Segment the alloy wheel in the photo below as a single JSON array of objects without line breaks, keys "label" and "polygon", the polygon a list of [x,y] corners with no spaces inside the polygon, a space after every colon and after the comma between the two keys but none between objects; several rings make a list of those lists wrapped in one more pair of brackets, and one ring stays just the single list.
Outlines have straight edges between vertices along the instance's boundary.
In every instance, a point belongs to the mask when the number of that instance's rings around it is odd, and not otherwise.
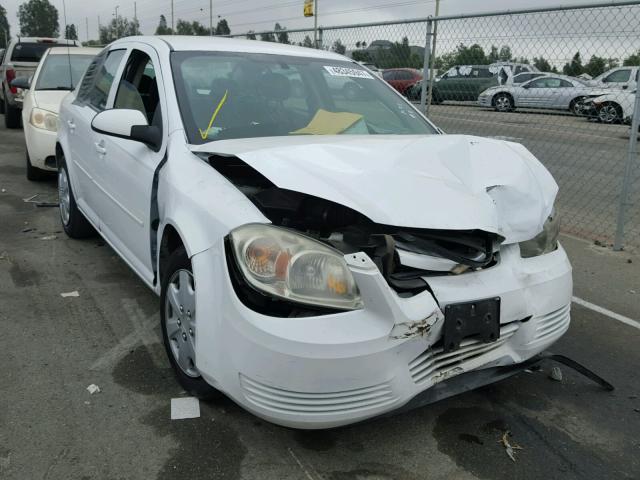
[{"label": "alloy wheel", "polygon": [[604,123],[612,123],[616,122],[619,118],[618,112],[617,108],[613,105],[605,105],[600,108],[599,112],[599,116],[600,120]]},{"label": "alloy wheel", "polygon": [[511,109],[511,103],[510,99],[506,96],[500,96],[496,98],[495,103],[496,107],[498,110],[503,112],[508,111]]},{"label": "alloy wheel", "polygon": [[59,204],[59,208],[61,219],[64,225],[68,225],[70,217],[70,189],[68,179],[65,168],[60,168],[58,174],[58,188]]},{"label": "alloy wheel", "polygon": [[195,306],[195,285],[192,273],[184,268],[174,272],[169,281],[165,297],[165,325],[171,352],[176,363],[183,372],[190,377],[199,377],[201,373],[196,369],[195,354],[196,317]]}]

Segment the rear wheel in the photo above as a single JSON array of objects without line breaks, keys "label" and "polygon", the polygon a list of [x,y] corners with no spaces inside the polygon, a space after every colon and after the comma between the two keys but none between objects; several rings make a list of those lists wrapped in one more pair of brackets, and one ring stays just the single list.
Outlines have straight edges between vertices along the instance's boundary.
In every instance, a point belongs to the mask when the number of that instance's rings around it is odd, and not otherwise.
[{"label": "rear wheel", "polygon": [[512,98],[509,94],[501,93],[494,98],[493,102],[495,110],[501,112],[511,112],[514,108],[514,103]]},{"label": "rear wheel", "polygon": [[570,104],[569,109],[574,115],[579,116],[583,116],[584,114],[584,101],[586,97],[579,97],[574,99],[573,99],[571,103]]},{"label": "rear wheel", "polygon": [[197,367],[196,358],[196,352],[197,316],[195,300],[196,287],[191,264],[184,247],[180,247],[171,254],[167,262],[166,274],[162,282],[161,295],[161,314],[163,341],[169,360],[179,383],[186,391],[198,397],[209,398],[218,396],[219,392],[203,379]]},{"label": "rear wheel", "polygon": [[26,160],[26,175],[28,180],[33,181],[40,181],[48,177],[47,171],[34,167],[31,163],[29,154],[27,149],[25,154]]},{"label": "rear wheel", "polygon": [[64,231],[69,237],[78,239],[89,237],[95,234],[95,231],[82,212],[78,209],[69,178],[68,170],[63,156],[59,159],[58,176],[58,184],[59,206],[60,216]]},{"label": "rear wheel", "polygon": [[3,89],[3,98],[1,102],[0,100],[0,114],[4,114],[5,113],[4,98],[6,98],[6,94]]},{"label": "rear wheel", "polygon": [[622,110],[619,105],[612,102],[602,105],[598,111],[598,118],[602,123],[611,124],[620,122],[622,119]]}]

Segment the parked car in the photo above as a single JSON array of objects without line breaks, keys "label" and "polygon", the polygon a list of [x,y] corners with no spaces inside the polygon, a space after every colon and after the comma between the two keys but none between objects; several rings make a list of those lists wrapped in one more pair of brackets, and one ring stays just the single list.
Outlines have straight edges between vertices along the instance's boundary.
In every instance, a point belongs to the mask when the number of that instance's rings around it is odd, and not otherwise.
[{"label": "parked car", "polygon": [[416,83],[422,79],[422,73],[416,69],[406,68],[395,68],[393,69],[385,69],[382,74],[382,78],[400,93],[406,95],[408,89],[409,89]]},{"label": "parked car", "polygon": [[616,123],[631,123],[633,115],[635,103],[636,90],[631,91],[610,91],[603,95],[586,100],[584,110],[586,115],[599,120],[600,122],[609,124]]},{"label": "parked car", "polygon": [[11,82],[11,86],[17,87],[25,90],[22,112],[22,121],[24,129],[26,148],[26,175],[29,180],[41,180],[48,171],[57,171],[55,152],[58,122],[58,114],[61,101],[67,95],[69,91],[73,90],[91,61],[100,50],[96,48],[79,48],[55,47],[47,50],[44,54],[31,80],[24,77],[18,77]]},{"label": "parked car", "polygon": [[496,111],[509,112],[519,107],[568,110],[576,114],[582,114],[584,99],[602,94],[601,90],[587,86],[584,82],[572,77],[561,75],[547,75],[529,81],[519,85],[506,85],[490,88],[482,92],[478,97],[478,105],[485,107],[493,107]]},{"label": "parked car", "polygon": [[461,65],[453,67],[435,81],[433,89],[432,102],[436,104],[446,101],[475,101],[480,93],[490,87],[505,84],[516,74],[528,71],[533,71],[534,67],[522,64],[501,63],[488,65]]},{"label": "parked car", "polygon": [[11,82],[18,77],[31,77],[35,71],[42,56],[48,48],[61,45],[77,47],[78,41],[51,38],[20,37],[10,42],[0,65],[0,113],[4,113],[5,127],[10,128],[20,128],[20,110],[22,106],[22,93],[15,87],[11,87]]},{"label": "parked car", "polygon": [[626,67],[619,67],[611,69],[591,80],[586,81],[587,85],[603,88],[614,88],[626,90],[629,89],[635,89],[638,82],[640,67],[634,66],[630,66]]},{"label": "parked car", "polygon": [[[223,392],[255,415],[276,423],[298,428],[327,428],[351,423],[398,409],[417,396],[425,403],[503,378],[557,340],[569,327],[572,290],[571,266],[558,240],[558,218],[553,208],[558,186],[543,165],[522,145],[496,139],[444,134],[392,88],[355,62],[332,52],[265,42],[212,37],[150,36],[114,41],[91,63],[79,87],[63,100],[60,112],[57,152],[60,217],[65,232],[74,239],[98,232],[159,297],[163,343],[182,388],[198,396]],[[362,92],[353,98],[327,86],[327,79],[358,83]],[[299,80],[306,95],[299,97],[289,85],[292,78]]]}]

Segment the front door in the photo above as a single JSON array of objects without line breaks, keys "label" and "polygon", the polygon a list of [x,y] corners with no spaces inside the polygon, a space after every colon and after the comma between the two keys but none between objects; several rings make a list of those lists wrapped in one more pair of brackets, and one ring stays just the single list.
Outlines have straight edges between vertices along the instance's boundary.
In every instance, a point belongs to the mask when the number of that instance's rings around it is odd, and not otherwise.
[{"label": "front door", "polygon": [[[156,169],[163,158],[166,141],[158,152],[154,151],[144,144],[130,140],[96,133],[99,142],[104,148],[103,168],[100,180],[101,188],[106,192],[108,199],[103,217],[103,232],[110,242],[149,284],[153,281],[153,273],[150,245],[151,226],[150,221],[150,213],[153,178]],[[164,92],[160,71],[156,68],[160,63],[155,51],[141,44],[128,50],[127,60],[119,79],[113,102],[113,109],[133,109],[141,111],[147,119],[148,124],[157,126],[166,133],[166,121],[163,117],[167,107],[159,92]]]}]

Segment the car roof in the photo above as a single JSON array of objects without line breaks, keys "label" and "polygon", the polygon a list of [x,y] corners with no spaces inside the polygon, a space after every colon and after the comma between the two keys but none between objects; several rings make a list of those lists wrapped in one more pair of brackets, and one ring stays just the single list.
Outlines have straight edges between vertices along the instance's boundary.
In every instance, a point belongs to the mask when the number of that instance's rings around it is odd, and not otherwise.
[{"label": "car roof", "polygon": [[11,43],[50,43],[65,44],[74,45],[78,43],[76,40],[68,40],[63,38],[41,37],[18,37]]},{"label": "car roof", "polygon": [[66,54],[75,55],[96,55],[103,49],[99,48],[79,47],[70,48],[66,47],[53,47],[49,49],[49,55],[68,55]]},{"label": "car roof", "polygon": [[354,63],[351,59],[332,52],[279,43],[223,37],[199,36],[142,36],[128,37],[115,41],[112,45],[134,41],[148,44],[157,48],[168,48],[174,51],[201,51],[255,53],[285,55],[315,58],[324,58],[328,60],[348,61]]}]

